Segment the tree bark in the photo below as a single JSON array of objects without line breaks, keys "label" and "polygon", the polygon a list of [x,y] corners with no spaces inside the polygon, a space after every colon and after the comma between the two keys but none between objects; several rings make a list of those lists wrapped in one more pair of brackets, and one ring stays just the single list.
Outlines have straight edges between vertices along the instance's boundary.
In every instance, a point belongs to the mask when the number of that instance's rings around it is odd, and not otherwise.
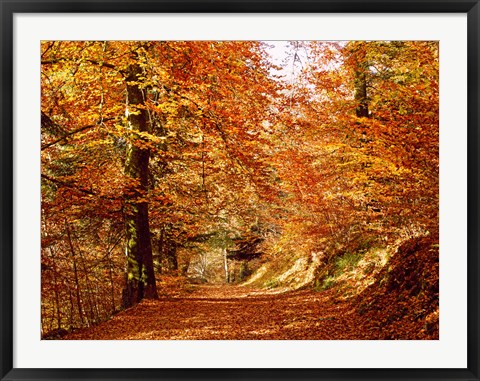
[{"label": "tree bark", "polygon": [[222,248],[222,252],[224,261],[224,265],[225,279],[225,283],[229,283],[228,265],[227,252],[226,247]]},{"label": "tree bark", "polygon": [[367,90],[367,86],[366,75],[365,71],[360,68],[356,73],[355,84],[355,97],[357,104],[356,113],[357,117],[369,117],[368,99]]},{"label": "tree bark", "polygon": [[132,64],[127,73],[127,120],[131,134],[126,156],[125,173],[131,180],[126,188],[125,199],[126,255],[127,259],[125,287],[123,291],[122,304],[124,308],[130,307],[144,298],[154,299],[158,297],[156,288],[154,271],[148,212],[148,203],[147,199],[149,172],[149,160],[150,154],[149,150],[136,143],[133,139],[142,139],[136,136],[136,132],[149,132],[146,110],[141,107],[144,103],[143,93],[138,83],[142,70],[138,64]]}]

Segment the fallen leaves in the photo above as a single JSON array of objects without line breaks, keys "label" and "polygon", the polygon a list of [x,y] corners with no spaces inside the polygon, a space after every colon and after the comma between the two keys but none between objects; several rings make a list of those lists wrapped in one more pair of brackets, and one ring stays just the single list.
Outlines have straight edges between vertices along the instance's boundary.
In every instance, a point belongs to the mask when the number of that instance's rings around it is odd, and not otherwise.
[{"label": "fallen leaves", "polygon": [[439,270],[438,241],[431,237],[412,238],[402,244],[386,267],[377,275],[376,282],[359,295],[356,301],[358,311],[367,325],[377,325],[381,339],[439,339]]},{"label": "fallen leaves", "polygon": [[360,314],[353,302],[337,300],[335,290],[320,292],[305,290],[279,294],[266,290],[260,290],[238,286],[219,286],[199,285],[192,291],[164,296],[157,300],[145,300],[136,306],[119,313],[110,320],[92,328],[76,331],[62,338],[66,340],[339,340],[384,339],[384,331],[380,328],[382,321],[370,321]]}]

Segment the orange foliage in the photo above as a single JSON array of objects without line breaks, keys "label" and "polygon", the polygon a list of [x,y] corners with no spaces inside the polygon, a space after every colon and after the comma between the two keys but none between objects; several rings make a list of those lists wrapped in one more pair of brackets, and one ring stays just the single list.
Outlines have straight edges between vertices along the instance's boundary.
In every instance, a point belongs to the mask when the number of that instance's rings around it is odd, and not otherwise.
[{"label": "orange foliage", "polygon": [[[266,43],[251,41],[44,41],[41,46],[42,178],[42,313],[44,330],[94,324],[119,309],[124,274],[125,230],[125,205],[148,205],[149,225],[154,241],[168,226],[170,243],[185,248],[198,236],[229,230],[229,234],[246,235],[254,224],[268,226],[271,233],[266,251],[273,252],[279,239],[305,251],[327,251],[327,256],[360,246],[361,241],[392,243],[399,237],[425,235],[438,236],[438,174],[439,158],[438,43],[403,41],[341,42],[299,42],[290,44],[292,63],[303,68],[286,80],[277,79]],[[132,149],[150,153],[146,176],[148,185],[125,169],[125,163]],[[145,129],[131,129],[129,115],[146,115]],[[140,88],[143,100],[131,105],[127,99],[128,87]],[[126,74],[134,66],[140,71],[134,80]],[[299,59],[300,50],[307,52],[308,58]]]}]

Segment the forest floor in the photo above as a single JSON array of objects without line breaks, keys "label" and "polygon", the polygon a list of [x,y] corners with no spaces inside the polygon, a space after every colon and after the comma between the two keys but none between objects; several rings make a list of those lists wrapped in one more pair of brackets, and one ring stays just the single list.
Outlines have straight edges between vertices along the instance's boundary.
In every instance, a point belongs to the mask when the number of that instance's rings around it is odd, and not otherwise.
[{"label": "forest floor", "polygon": [[413,340],[439,340],[439,302],[438,293],[439,273],[437,240],[430,237],[421,237],[408,240],[402,244],[386,266],[375,275],[374,282],[354,297],[346,294],[348,283],[336,285],[324,291],[308,289],[294,291],[284,288],[259,289],[244,285],[215,285],[195,284],[183,277],[161,275],[157,282],[159,296],[158,300],[144,300],[135,306],[117,313],[109,320],[91,327],[76,330],[64,336],[63,340]]},{"label": "forest floor", "polygon": [[379,337],[374,324],[366,324],[352,304],[335,297],[333,290],[318,292],[311,290],[305,290],[283,293],[273,290],[260,290],[239,286],[195,285],[183,292],[173,295],[163,295],[157,300],[145,300],[133,307],[117,314],[110,320],[93,327],[76,331],[64,337],[64,340],[254,340],[312,340],[375,339]]}]

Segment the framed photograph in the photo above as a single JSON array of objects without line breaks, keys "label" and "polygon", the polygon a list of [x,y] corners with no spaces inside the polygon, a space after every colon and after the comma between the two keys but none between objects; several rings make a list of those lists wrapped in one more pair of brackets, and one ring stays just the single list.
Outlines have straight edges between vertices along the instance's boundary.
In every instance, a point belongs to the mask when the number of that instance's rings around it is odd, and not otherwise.
[{"label": "framed photograph", "polygon": [[317,379],[479,380],[479,182],[479,1],[207,1],[1,1],[1,127],[0,258],[1,380],[79,379]]}]

